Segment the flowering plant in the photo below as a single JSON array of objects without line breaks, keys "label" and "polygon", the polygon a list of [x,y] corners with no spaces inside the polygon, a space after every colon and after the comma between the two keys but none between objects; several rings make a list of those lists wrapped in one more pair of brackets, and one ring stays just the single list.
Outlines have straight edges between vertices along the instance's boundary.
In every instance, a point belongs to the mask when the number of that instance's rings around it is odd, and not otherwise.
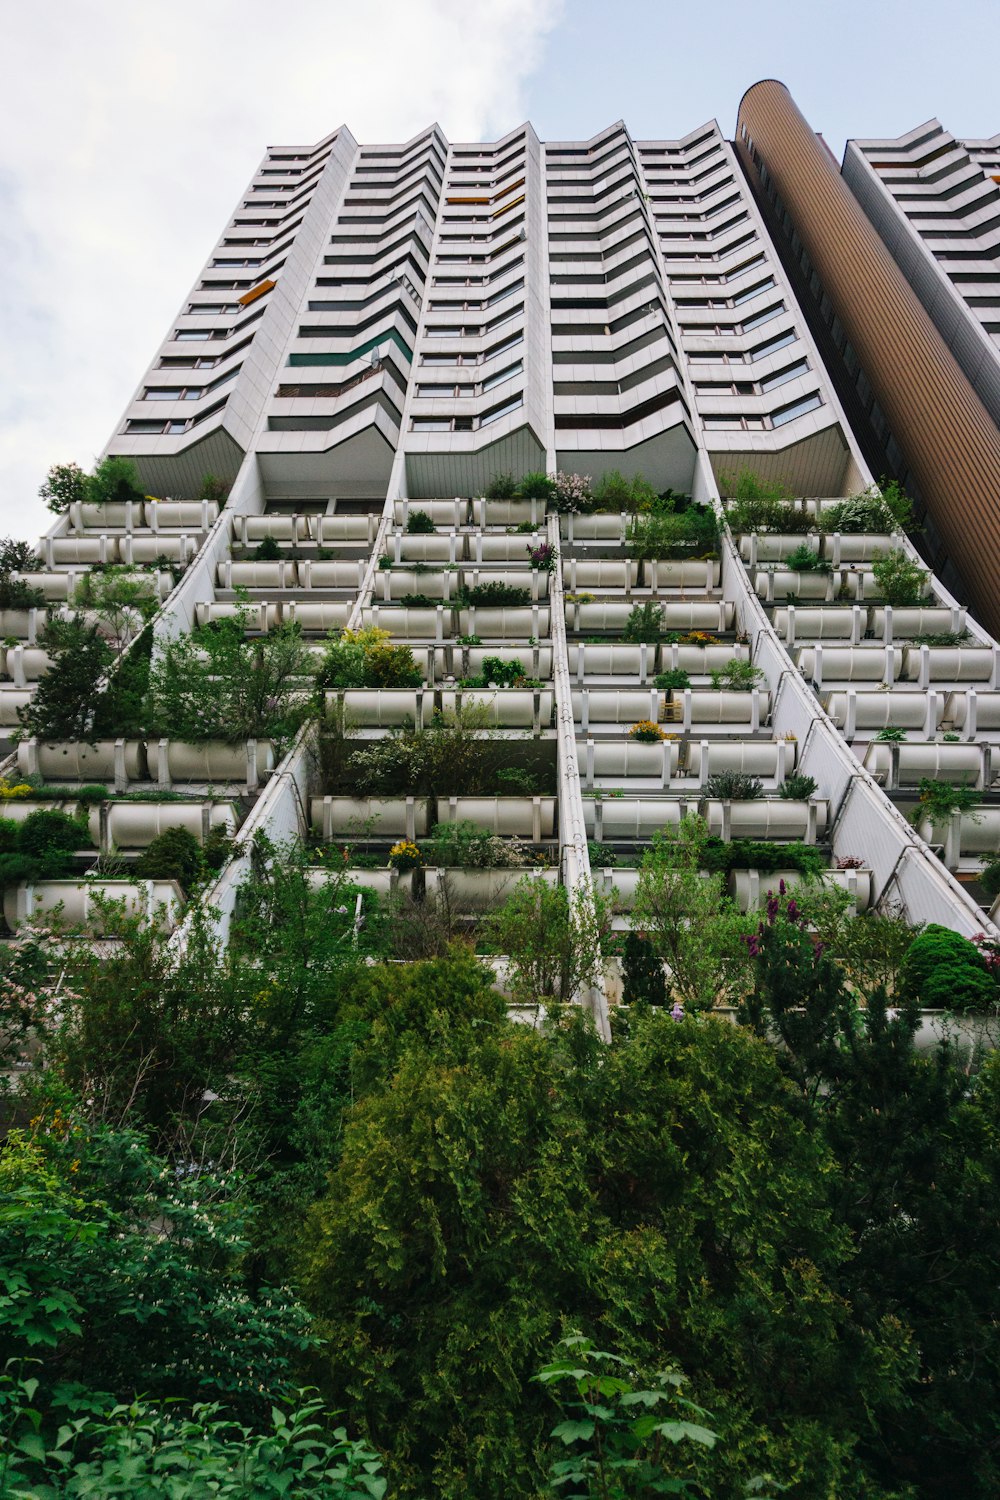
[{"label": "flowering plant", "polygon": [[423,860],[418,846],[411,841],[403,839],[394,844],[390,850],[389,857],[390,865],[400,871],[412,870],[420,865]]},{"label": "flowering plant", "polygon": [[12,784],[4,778],[0,778],[0,800],[10,800],[21,798],[30,797],[36,789],[27,783]]},{"label": "flowering plant", "polygon": [[560,471],[556,474],[554,484],[554,502],[557,511],[568,514],[578,514],[585,510],[591,500],[591,476],[564,473]]},{"label": "flowering plant", "polygon": [[629,729],[629,737],[644,743],[658,743],[667,737],[664,731],[656,724],[649,720],[640,720]]},{"label": "flowering plant", "polygon": [[551,573],[554,569],[558,555],[555,548],[550,543],[544,543],[533,549],[529,544],[527,549],[531,567],[542,571]]}]

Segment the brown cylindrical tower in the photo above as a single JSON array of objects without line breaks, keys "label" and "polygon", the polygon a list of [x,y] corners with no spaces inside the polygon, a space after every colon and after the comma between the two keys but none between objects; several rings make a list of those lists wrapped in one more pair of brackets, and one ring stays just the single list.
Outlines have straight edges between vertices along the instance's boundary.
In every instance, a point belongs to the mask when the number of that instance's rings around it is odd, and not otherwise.
[{"label": "brown cylindrical tower", "polygon": [[930,517],[967,588],[973,613],[996,634],[1000,631],[1000,432],[890,253],[845,182],[825,144],[815,135],[782,82],[766,79],[748,89],[738,112],[736,147],[753,183],[769,183],[789,214],[913,474]]}]

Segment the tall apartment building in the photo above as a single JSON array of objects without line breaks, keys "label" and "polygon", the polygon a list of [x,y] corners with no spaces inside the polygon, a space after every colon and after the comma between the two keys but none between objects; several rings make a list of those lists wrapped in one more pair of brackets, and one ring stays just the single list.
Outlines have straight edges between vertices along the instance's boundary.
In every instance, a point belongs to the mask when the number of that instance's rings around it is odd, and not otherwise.
[{"label": "tall apartment building", "polygon": [[[506,663],[521,685],[486,684],[485,701],[510,763],[536,791],[471,797],[466,787],[378,799],[324,781],[304,730],[277,768],[271,742],[192,746],[161,739],[19,745],[19,768],[52,779],[171,791],[123,812],[105,803],[93,836],[129,859],[162,827],[226,828],[344,841],[360,823],[373,852],[463,818],[535,846],[539,880],[616,890],[616,925],[628,926],[636,858],[652,834],[699,810],[719,837],[812,842],[859,910],[884,905],[970,933],[995,930],[977,878],[1000,846],[1000,651],[983,625],[995,626],[1000,530],[1000,440],[983,371],[998,347],[981,295],[950,254],[918,277],[892,238],[888,143],[856,143],[848,154],[885,210],[869,218],[780,85],[763,83],[744,97],[735,143],[710,122],[678,140],[635,141],[620,121],[586,141],[541,142],[528,124],[491,143],[450,143],[435,125],[402,144],[359,145],[344,126],[316,145],[269,148],[169,329],[106,449],[134,460],[154,502],[73,507],[42,541],[33,581],[53,610],[65,609],[89,567],[114,562],[150,570],[163,603],[154,625],[156,642],[235,616],[256,636],[293,622],[316,654],[331,631],[375,625],[412,649],[423,686],[335,693],[361,742],[474,702],[485,662]],[[791,534],[722,526],[717,550],[638,550],[625,507],[559,515],[537,498],[488,497],[497,474],[636,475],[719,515],[743,470],[796,496]],[[883,509],[867,530],[839,526],[844,504],[884,472],[872,455],[913,478],[942,578],[929,571]],[[0,731],[9,735],[50,662],[39,640],[41,610],[7,611]],[[984,143],[951,144],[934,162],[957,163],[946,203],[968,207],[988,260],[993,159]],[[427,891],[451,882],[470,921],[499,898],[506,883],[491,871],[427,871]],[[921,817],[917,788],[926,775],[976,786],[982,814]],[[891,550],[920,572],[908,606],[881,596],[874,567]],[[933,271],[983,347],[978,375],[928,289]],[[4,896],[9,927],[52,904],[53,892],[26,886]],[[761,781],[759,800],[730,800],[712,778],[735,772]],[[210,895],[226,921],[246,858],[237,856]],[[767,889],[766,874],[733,870],[733,898],[752,907]],[[396,871],[358,868],[357,879],[383,893],[399,884]],[[231,486],[225,507],[197,497],[206,472]],[[929,153],[926,128],[896,146],[919,165]],[[816,783],[798,799],[780,795],[792,773]],[[645,637],[630,626],[637,609],[657,622]]]}]

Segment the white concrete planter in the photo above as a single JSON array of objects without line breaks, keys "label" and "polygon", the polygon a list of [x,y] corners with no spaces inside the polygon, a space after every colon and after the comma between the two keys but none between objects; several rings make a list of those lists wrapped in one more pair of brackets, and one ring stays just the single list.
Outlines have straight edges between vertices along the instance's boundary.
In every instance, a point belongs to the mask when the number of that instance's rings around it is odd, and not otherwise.
[{"label": "white concrete planter", "polygon": [[475,533],[468,538],[468,559],[478,564],[513,562],[523,563],[528,560],[529,549],[536,550],[548,540],[543,532],[537,531],[531,534],[525,533],[497,535]]},{"label": "white concrete planter", "polygon": [[553,796],[522,796],[486,797],[458,796],[438,799],[438,821],[444,824],[469,821],[488,833],[508,836],[514,835],[536,842],[554,837],[557,799]]},{"label": "white concrete planter", "polygon": [[150,740],[146,746],[150,775],[162,785],[170,785],[175,782],[236,783],[255,786],[261,777],[273,769],[275,763],[273,742],[265,739],[235,743],[215,740],[197,743],[165,740]]},{"label": "white concrete planter", "polygon": [[412,512],[420,511],[427,515],[436,526],[444,526],[456,530],[468,524],[469,518],[469,501],[463,497],[443,499],[396,500],[394,510],[394,520],[396,525],[405,527]]},{"label": "white concrete planter", "polygon": [[362,586],[367,565],[367,559],[341,561],[329,560],[303,561],[298,564],[298,585],[304,589],[348,589],[357,592]]},{"label": "white concrete planter", "polygon": [[[277,626],[282,616],[282,606],[275,604],[256,603],[242,604],[232,601],[214,601],[196,604],[195,612],[196,622],[199,628],[216,621],[232,619],[239,615],[245,619],[248,634],[265,634]],[[295,609],[296,605],[289,605],[284,607],[288,613]],[[309,606],[320,608],[324,606]]]},{"label": "white concrete planter", "polygon": [[984,764],[983,748],[978,745],[935,742],[903,742],[896,744],[873,741],[867,746],[863,764],[874,777],[889,789],[902,786],[916,786],[924,778],[940,780],[953,784],[975,785],[982,783]]},{"label": "white concrete planter", "polygon": [[558,882],[558,872],[553,868],[545,867],[502,869],[441,868],[429,867],[424,872],[426,898],[446,900],[453,908],[463,912],[476,913],[490,910],[502,904],[513,892],[517,884],[526,877],[553,888]]},{"label": "white concrete planter", "polygon": [[[723,601],[697,601],[661,600],[663,628],[667,630],[699,630],[717,632],[729,629],[733,608],[732,602]],[[619,633],[624,629],[632,608],[631,601],[613,600],[588,603],[566,602],[567,627],[584,635],[599,631]]]},{"label": "white concrete planter", "polygon": [[306,516],[266,514],[266,515],[234,516],[234,535],[236,540],[245,546],[257,546],[268,536],[278,543],[289,545],[308,540],[310,536],[311,518]]},{"label": "white concrete planter", "polygon": [[347,884],[363,887],[383,898],[388,897],[396,890],[398,883],[398,872],[392,868],[364,869],[347,866],[342,872],[323,868],[313,868],[308,870],[306,876],[307,882],[312,889],[321,888],[335,879],[339,880],[343,879]]},{"label": "white concrete planter", "polygon": [[404,838],[415,841],[427,834],[429,825],[428,802],[426,798],[403,797],[391,798],[357,798],[327,796],[312,798],[310,802],[311,827],[327,842],[335,838],[352,838],[379,837]]},{"label": "white concrete planter", "polygon": [[[762,909],[770,894],[778,894],[782,882],[790,893],[805,883],[807,879],[797,870],[780,870],[764,873],[752,868],[731,870],[728,883],[730,895],[742,912]],[[825,870],[820,875],[825,885],[846,890],[852,898],[855,912],[866,911],[871,903],[873,873],[869,870]]]},{"label": "white concrete planter", "polygon": [[186,501],[160,500],[145,502],[145,524],[154,531],[168,530],[199,531],[207,532],[219,517],[219,506],[217,502],[208,500]]},{"label": "white concrete planter", "polygon": [[37,629],[44,622],[44,611],[36,609],[0,609],[0,638],[16,637],[24,641],[32,641]]},{"label": "white concrete planter", "polygon": [[138,740],[101,740],[91,745],[84,742],[62,742],[46,743],[25,739],[18,747],[18,765],[21,773],[40,775],[47,781],[133,781],[147,779],[145,744]]},{"label": "white concrete planter", "polygon": [[653,797],[597,798],[586,797],[583,802],[584,824],[588,838],[601,842],[610,839],[646,840],[652,837],[653,833],[666,828],[676,829],[684,811],[697,812],[697,802],[694,798],[686,807],[680,800],[657,799]]},{"label": "white concrete planter", "polygon": [[328,712],[341,706],[348,723],[361,728],[386,728],[409,724],[422,727],[429,723],[433,713],[433,694],[420,689],[355,689],[331,691],[324,694]]},{"label": "white concrete planter", "polygon": [[490,724],[504,728],[531,729],[536,734],[550,726],[555,694],[550,688],[534,689],[499,688],[495,689],[474,689],[442,690],[441,704],[444,713],[455,712],[460,708],[483,707],[488,711]]},{"label": "white concrete planter", "polygon": [[282,589],[295,587],[298,581],[297,565],[292,561],[263,561],[241,562],[227,561],[217,564],[217,576],[219,587],[226,589],[244,588]]},{"label": "white concrete planter", "polygon": [[122,559],[125,563],[143,565],[152,563],[162,556],[172,563],[188,563],[197,551],[197,544],[194,538],[185,534],[154,532],[143,534],[132,534],[123,538],[121,545]]},{"label": "white concrete planter", "polygon": [[577,741],[578,768],[583,785],[589,788],[600,786],[616,787],[626,780],[654,790],[665,788],[670,779],[677,775],[680,747],[678,741],[662,741],[657,744],[625,739]]},{"label": "white concrete planter", "polygon": [[508,607],[476,606],[460,609],[459,614],[459,635],[478,634],[483,640],[496,639],[501,640],[535,638],[541,640],[550,634],[550,613],[547,606],[510,606]]},{"label": "white concrete planter", "polygon": [[816,835],[825,832],[828,816],[828,804],[823,800],[799,801],[781,799],[766,799],[728,802],[710,799],[704,803],[703,813],[711,835],[728,840],[732,838],[770,839],[785,841],[802,840],[815,843]]},{"label": "white concrete planter", "polygon": [[927,722],[929,702],[926,693],[898,688],[888,692],[853,690],[829,693],[824,705],[833,722],[852,739],[856,730],[877,730],[888,726],[914,730],[923,729]]},{"label": "white concrete planter", "polygon": [[550,678],[552,673],[552,652],[550,647],[532,647],[525,645],[518,647],[501,645],[494,647],[473,647],[467,648],[455,647],[445,648],[440,651],[440,673],[448,672],[456,677],[481,675],[486,658],[498,658],[505,662],[517,662],[525,676],[541,680]]},{"label": "white concrete planter", "polygon": [[69,600],[87,570],[85,567],[78,570],[70,570],[65,572],[45,571],[13,573],[11,577],[22,581],[43,594],[47,602],[59,603]]},{"label": "white concrete planter", "polygon": [[405,568],[380,569],[376,578],[375,591],[380,601],[391,603],[415,594],[442,601],[449,599],[457,590],[456,575],[439,571],[424,573]]},{"label": "white concrete planter", "polygon": [[802,647],[793,653],[801,674],[819,688],[825,683],[875,683],[898,680],[902,672],[904,653],[902,648],[871,645]]},{"label": "white concrete planter", "polygon": [[48,538],[47,547],[49,565],[115,563],[119,562],[119,542],[116,537],[103,534],[99,536],[69,535]]},{"label": "white concrete planter", "polygon": [[620,560],[577,558],[570,558],[563,563],[563,587],[569,592],[610,589],[620,591],[635,587],[638,578],[639,564],[634,560]]},{"label": "white concrete planter", "polygon": [[297,599],[283,606],[283,618],[288,623],[297,623],[305,633],[326,633],[333,629],[342,629],[346,626],[352,606],[349,602],[330,601],[316,602]]},{"label": "white concrete planter", "polygon": [[236,809],[232,803],[182,802],[111,802],[105,804],[105,837],[108,846],[126,850],[145,849],[159,834],[182,827],[201,843],[212,828],[223,828],[230,834],[235,833],[238,823]]},{"label": "white concrete planter", "polygon": [[[504,500],[474,499],[472,503],[473,525],[483,527],[520,525],[530,521],[536,526],[545,525],[546,504],[545,500],[510,499]],[[427,509],[427,502],[417,501],[412,503],[422,509]]]},{"label": "white concrete planter", "polygon": [[56,920],[66,929],[81,931],[94,938],[103,935],[107,927],[106,919],[100,908],[102,901],[116,904],[129,917],[142,917],[157,924],[161,931],[169,932],[177,925],[183,906],[182,892],[175,881],[109,880],[82,881],[52,880],[5,888],[3,901],[4,915],[9,927],[15,932],[26,922],[44,922]]},{"label": "white concrete planter", "polygon": [[[464,537],[457,537],[453,534],[396,534],[390,539],[389,552],[395,563],[420,562],[427,564],[440,563],[456,563],[464,552]],[[495,538],[498,541],[513,541],[517,538]]]},{"label": "white concrete planter", "polygon": [[654,592],[664,589],[703,589],[707,591],[720,587],[721,563],[718,559],[660,559],[645,562],[644,579]]},{"label": "white concrete planter", "polygon": [[5,685],[0,691],[0,729],[13,729],[18,727],[20,723],[18,712],[20,708],[25,707],[30,703],[32,694],[29,690]]},{"label": "white concrete planter", "polygon": [[[50,799],[41,800],[16,798],[0,800],[0,818],[7,819],[20,824],[34,812],[42,810],[56,810],[70,817],[76,816],[80,804],[71,798],[65,801]],[[99,803],[90,803],[87,808],[86,827],[90,842],[95,848],[99,845],[101,816]],[[81,848],[86,846],[86,840],[81,836]]]},{"label": "white concrete planter", "polygon": [[778,779],[780,770],[780,780],[793,773],[796,761],[797,745],[794,741],[767,741],[735,739],[693,741],[688,743],[686,768],[691,776],[703,783],[709,776],[728,771],[742,773],[765,779]]},{"label": "white concrete planter", "polygon": [[788,646],[802,640],[834,640],[859,642],[865,630],[864,612],[858,607],[843,607],[831,605],[826,608],[801,606],[776,607],[773,617],[774,629]]},{"label": "white concrete planter", "polygon": [[317,537],[320,545],[325,546],[350,543],[371,545],[375,538],[379,522],[378,515],[335,515],[320,516],[317,531]]}]

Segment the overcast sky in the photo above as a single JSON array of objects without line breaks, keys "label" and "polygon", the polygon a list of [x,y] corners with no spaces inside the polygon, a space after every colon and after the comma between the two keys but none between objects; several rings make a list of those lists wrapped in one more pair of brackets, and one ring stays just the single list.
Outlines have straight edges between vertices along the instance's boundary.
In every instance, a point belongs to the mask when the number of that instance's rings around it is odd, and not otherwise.
[{"label": "overcast sky", "polygon": [[35,538],[50,520],[35,494],[49,464],[70,459],[92,466],[267,145],[312,143],[343,122],[365,142],[404,140],[436,118],[451,139],[493,139],[530,117],[543,138],[585,138],[621,116],[637,137],[676,137],[714,116],[731,136],[742,91],[761,76],[780,76],[839,156],[847,135],[897,134],[936,113],[956,135],[984,135],[1000,129],[1000,101],[993,74],[997,0],[965,0],[960,10],[920,0],[848,0],[821,7],[812,0],[615,0],[283,0],[175,0],[168,6],[111,0],[0,0],[0,518],[0,531]]}]

